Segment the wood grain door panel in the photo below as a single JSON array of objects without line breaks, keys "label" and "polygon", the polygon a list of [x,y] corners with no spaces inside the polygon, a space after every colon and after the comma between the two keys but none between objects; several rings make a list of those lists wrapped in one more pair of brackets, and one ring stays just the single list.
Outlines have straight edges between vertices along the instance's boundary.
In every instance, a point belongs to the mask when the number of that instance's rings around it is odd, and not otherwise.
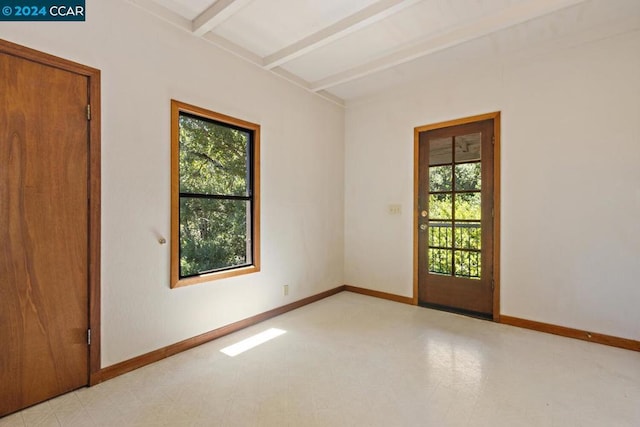
[{"label": "wood grain door panel", "polygon": [[88,383],[88,134],[86,108],[88,101],[88,78],[84,76],[6,54],[0,54],[0,341],[0,416],[83,386]]}]

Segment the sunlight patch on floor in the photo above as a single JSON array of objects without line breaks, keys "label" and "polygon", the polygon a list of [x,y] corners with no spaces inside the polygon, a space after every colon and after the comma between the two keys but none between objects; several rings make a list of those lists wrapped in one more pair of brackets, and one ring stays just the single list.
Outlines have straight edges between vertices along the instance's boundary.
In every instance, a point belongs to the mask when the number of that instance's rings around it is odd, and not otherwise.
[{"label": "sunlight patch on floor", "polygon": [[286,333],[286,331],[276,328],[270,328],[270,329],[243,340],[220,350],[223,353],[231,357],[234,357],[240,354]]}]

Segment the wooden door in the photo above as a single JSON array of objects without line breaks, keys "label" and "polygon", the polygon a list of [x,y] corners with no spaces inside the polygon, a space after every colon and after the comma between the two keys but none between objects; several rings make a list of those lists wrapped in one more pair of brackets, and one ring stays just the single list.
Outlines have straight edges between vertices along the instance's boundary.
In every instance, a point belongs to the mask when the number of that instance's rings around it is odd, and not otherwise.
[{"label": "wooden door", "polygon": [[478,314],[489,317],[493,314],[494,296],[494,250],[494,168],[494,119],[436,128],[418,132],[418,210],[417,214],[418,238],[418,302],[422,304]]},{"label": "wooden door", "polygon": [[88,351],[89,215],[88,162],[89,128],[87,110],[89,93],[87,76],[0,52],[0,416],[89,384]]}]

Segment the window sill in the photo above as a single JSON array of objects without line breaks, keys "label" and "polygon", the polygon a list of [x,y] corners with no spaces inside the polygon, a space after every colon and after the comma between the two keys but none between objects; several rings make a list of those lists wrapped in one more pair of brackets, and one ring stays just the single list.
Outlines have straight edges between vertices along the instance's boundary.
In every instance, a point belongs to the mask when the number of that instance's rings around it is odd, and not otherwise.
[{"label": "window sill", "polygon": [[255,273],[260,271],[259,265],[252,265],[250,266],[235,268],[235,269],[209,273],[177,280],[172,280],[171,287],[172,289],[201,283],[243,275]]}]

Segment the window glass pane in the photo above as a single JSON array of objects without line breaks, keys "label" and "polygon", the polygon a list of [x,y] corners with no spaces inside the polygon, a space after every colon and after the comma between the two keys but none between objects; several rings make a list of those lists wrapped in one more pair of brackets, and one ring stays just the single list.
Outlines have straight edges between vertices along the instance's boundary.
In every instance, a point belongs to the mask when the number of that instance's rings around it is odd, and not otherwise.
[{"label": "window glass pane", "polygon": [[481,250],[481,223],[456,223],[455,236],[455,247],[461,249],[470,249]]},{"label": "window glass pane", "polygon": [[478,133],[463,135],[455,137],[455,162],[465,162],[479,160],[481,159],[481,143],[482,135],[479,131]]},{"label": "window glass pane", "polygon": [[481,190],[481,163],[475,163],[455,164],[455,185],[457,191],[466,190]]},{"label": "window glass pane", "polygon": [[429,168],[429,191],[452,191],[452,166],[448,166],[433,166]]},{"label": "window glass pane", "polygon": [[481,193],[455,193],[455,220],[481,220]]},{"label": "window glass pane", "polygon": [[455,251],[455,277],[462,277],[474,279],[480,279],[481,275],[481,253],[468,251]]},{"label": "window glass pane", "polygon": [[238,266],[251,264],[251,246],[247,239],[251,236],[250,224],[247,220],[250,216],[250,202],[242,200],[206,199],[202,198],[180,197],[180,276],[183,277]]},{"label": "window glass pane", "polygon": [[433,139],[429,140],[429,165],[435,165],[451,163],[453,160],[452,155],[452,137],[444,138]]},{"label": "window glass pane", "polygon": [[428,248],[429,272],[432,273],[451,275],[452,273],[452,251],[444,249],[438,249]]},{"label": "window glass pane", "polygon": [[438,222],[430,221],[429,224],[429,245],[438,247],[451,248],[452,246],[452,222]]},{"label": "window glass pane", "polygon": [[180,192],[184,193],[230,195],[237,195],[244,196],[248,195],[248,166],[250,142],[250,134],[246,131],[241,131],[206,120],[200,119],[181,112],[179,119],[180,131],[179,139],[180,143],[179,169],[180,183]]},{"label": "window glass pane", "polygon": [[429,194],[429,218],[433,220],[434,219],[452,219],[452,198],[451,194]]}]

